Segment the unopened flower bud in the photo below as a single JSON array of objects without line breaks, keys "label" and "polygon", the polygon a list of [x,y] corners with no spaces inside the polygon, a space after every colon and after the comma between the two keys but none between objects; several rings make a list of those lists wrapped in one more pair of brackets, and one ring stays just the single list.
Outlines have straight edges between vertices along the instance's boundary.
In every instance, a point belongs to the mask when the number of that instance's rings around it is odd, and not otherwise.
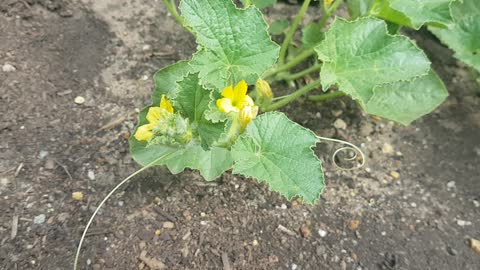
[{"label": "unopened flower bud", "polygon": [[261,107],[266,106],[267,106],[271,103],[273,98],[273,94],[270,86],[268,82],[264,80],[260,79],[256,81],[256,86],[257,98],[256,103],[260,104]]}]

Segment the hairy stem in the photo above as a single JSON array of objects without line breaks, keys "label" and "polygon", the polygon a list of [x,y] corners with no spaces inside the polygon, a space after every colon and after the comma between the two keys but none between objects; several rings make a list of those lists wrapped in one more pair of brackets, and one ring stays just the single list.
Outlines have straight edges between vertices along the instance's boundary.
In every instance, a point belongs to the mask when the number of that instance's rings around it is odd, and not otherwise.
[{"label": "hairy stem", "polygon": [[341,97],[346,95],[345,93],[340,91],[336,91],[336,92],[327,93],[327,94],[318,95],[314,95],[308,96],[308,98],[310,101],[321,102],[319,101],[324,101],[335,98]]},{"label": "hairy stem", "polygon": [[192,33],[192,31],[190,28],[186,26],[184,21],[183,19],[179,14],[174,0],[162,0],[162,1],[172,16],[174,16],[175,20],[183,27],[188,31]]},{"label": "hairy stem", "polygon": [[298,98],[308,92],[316,88],[321,85],[321,80],[319,79],[301,88],[289,95],[285,96],[285,98],[277,102],[270,105],[263,110],[265,111],[270,111],[275,110],[284,106]]},{"label": "hairy stem", "polygon": [[291,60],[287,63],[282,65],[280,65],[273,69],[268,71],[264,74],[263,78],[267,78],[294,67],[302,62],[302,61],[311,56],[315,53],[314,49],[312,48],[313,49],[308,49],[303,52]]},{"label": "hairy stem", "polygon": [[325,13],[321,20],[320,20],[318,24],[320,28],[323,28],[327,22],[329,18],[333,15],[338,8],[343,2],[343,0],[337,0],[327,9],[325,9]]},{"label": "hairy stem", "polygon": [[288,74],[281,76],[279,76],[279,79],[282,79],[288,81],[294,80],[305,76],[315,71],[320,70],[322,65],[321,64],[317,64],[313,66],[297,73],[292,74]]},{"label": "hairy stem", "polygon": [[279,64],[283,64],[285,62],[285,58],[288,47],[289,46],[298,27],[308,8],[311,0],[304,0],[304,1],[292,25],[286,35],[281,47],[279,55]]},{"label": "hairy stem", "polygon": [[73,270],[77,270],[77,267],[80,254],[83,243],[89,228],[100,209],[106,202],[115,192],[117,190],[130,179],[142,172],[148,168],[156,164],[162,160],[172,154],[171,153],[171,152],[163,155],[158,158],[145,166],[142,168],[136,171],[123,180],[109,192],[96,208],[90,219],[87,223],[80,240],[76,253],[74,261]]}]

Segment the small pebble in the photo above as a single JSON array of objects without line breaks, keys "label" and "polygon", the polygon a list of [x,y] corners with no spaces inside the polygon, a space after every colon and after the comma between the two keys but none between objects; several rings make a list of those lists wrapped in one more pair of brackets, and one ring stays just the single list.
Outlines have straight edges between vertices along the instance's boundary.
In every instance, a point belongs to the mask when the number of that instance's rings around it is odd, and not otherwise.
[{"label": "small pebble", "polygon": [[73,200],[82,201],[84,197],[82,192],[73,192],[72,194],[72,198]]},{"label": "small pebble", "polygon": [[75,103],[80,105],[84,103],[85,102],[85,98],[81,96],[76,96],[78,97],[75,97],[74,101]]},{"label": "small pebble", "polygon": [[385,154],[392,154],[394,153],[394,149],[392,145],[388,143],[384,143],[384,145],[382,147],[382,152]]},{"label": "small pebble", "polygon": [[345,130],[347,127],[347,125],[345,121],[339,118],[333,123],[335,124],[333,124],[336,129],[341,129]]},{"label": "small pebble", "polygon": [[155,232],[155,236],[156,234],[157,236],[161,234],[161,230],[157,229]]},{"label": "small pebble", "polygon": [[460,227],[472,225],[472,222],[463,220],[457,220],[457,225],[462,226]]},{"label": "small pebble", "polygon": [[447,184],[447,190],[451,190],[456,188],[456,184],[455,181],[449,181]]},{"label": "small pebble", "polygon": [[88,171],[87,175],[89,179],[93,181],[94,179],[95,181],[95,174],[93,170],[88,170]]},{"label": "small pebble", "polygon": [[163,224],[163,228],[168,229],[173,229],[175,228],[175,224],[172,222],[166,221],[168,222],[164,222]]},{"label": "small pebble", "polygon": [[284,210],[287,209],[287,205],[285,204],[281,204],[280,208]]},{"label": "small pebble", "polygon": [[361,222],[358,220],[350,220],[348,223],[348,227],[351,231],[355,231],[358,230],[359,227]]},{"label": "small pebble", "polygon": [[327,231],[326,231],[322,229],[318,229],[318,232],[319,236],[323,238],[324,237],[327,235]]},{"label": "small pebble", "polygon": [[41,150],[39,154],[39,158],[42,159],[43,159],[49,155],[49,152],[47,151]]},{"label": "small pebble", "polygon": [[396,171],[392,171],[390,172],[390,176],[391,176],[395,179],[399,179],[400,178],[400,174]]},{"label": "small pebble", "polygon": [[254,246],[258,246],[258,244],[259,244],[257,240],[256,239],[252,241],[252,245]]},{"label": "small pebble", "polygon": [[300,228],[300,232],[303,237],[308,239],[308,237],[309,239],[311,235],[311,231],[310,228],[306,225],[302,225]]},{"label": "small pebble", "polygon": [[292,270],[296,270],[298,268],[298,264],[297,266],[294,262],[291,266],[291,268]]},{"label": "small pebble", "polygon": [[45,222],[46,218],[45,214],[41,214],[39,215],[34,217],[34,224],[43,224]]},{"label": "small pebble", "polygon": [[16,71],[16,68],[12,65],[7,63],[2,66],[2,71],[7,73],[8,72],[12,72]]},{"label": "small pebble", "polygon": [[478,253],[480,253],[480,240],[475,239],[471,238],[469,241],[470,247],[475,251]]}]

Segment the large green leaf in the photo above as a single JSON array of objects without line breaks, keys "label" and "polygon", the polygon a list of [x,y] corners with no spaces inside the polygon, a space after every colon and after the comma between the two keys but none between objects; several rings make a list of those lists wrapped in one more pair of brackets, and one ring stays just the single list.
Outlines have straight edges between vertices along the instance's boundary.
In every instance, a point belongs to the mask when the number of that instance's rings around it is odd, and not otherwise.
[{"label": "large green leaf", "polygon": [[445,27],[451,20],[449,5],[452,0],[373,0],[373,4],[369,14],[391,21],[395,23],[413,28],[418,29],[425,24],[431,24],[443,27]]},{"label": "large green leaf", "polygon": [[364,16],[368,14],[372,4],[372,0],[347,0],[347,7],[350,15],[352,19],[353,19]]},{"label": "large green leaf", "polygon": [[154,76],[155,85],[155,89],[152,97],[152,101],[157,107],[160,102],[161,96],[164,95],[168,97],[168,98],[172,98],[176,96],[177,87],[176,82],[182,80],[191,70],[190,66],[188,65],[188,61],[179,61],[156,72]]},{"label": "large green leaf", "polygon": [[[250,0],[251,4],[254,4],[257,8],[261,9],[272,6],[278,1],[276,0]],[[245,4],[245,0],[241,0],[241,2]]]},{"label": "large green leaf", "polygon": [[419,49],[406,37],[388,35],[385,22],[381,20],[367,17],[358,19],[352,22],[337,18],[327,33],[325,38],[315,49],[323,63],[321,74],[322,86],[325,91],[333,84],[338,84],[341,90],[356,99],[364,106],[373,94],[373,89],[375,85],[394,82],[402,80],[409,80],[415,77],[425,75],[429,71],[430,63],[424,53]]},{"label": "large green leaf", "polygon": [[417,78],[410,82],[401,81],[389,84],[379,85],[375,87],[373,97],[367,101],[365,108],[368,113],[391,119],[402,124],[407,125],[416,119],[431,112],[445,100],[448,95],[448,93],[443,83],[432,70],[428,75]]},{"label": "large green leaf", "polygon": [[200,135],[203,146],[204,144],[207,148],[218,139],[223,132],[226,124],[221,122],[217,123],[213,123],[205,118],[205,114],[209,107],[210,102],[214,101],[211,96],[211,91],[206,89],[201,85],[198,77],[198,73],[190,74],[178,83],[177,97],[174,100],[175,108],[185,117],[189,119],[197,134],[194,135]]},{"label": "large green leaf", "polygon": [[249,84],[253,84],[257,78],[275,63],[278,57],[279,46],[272,41],[267,31],[267,25],[264,20],[261,13],[257,8],[252,6],[246,9],[237,9],[231,0],[183,0],[180,5],[185,22],[193,31],[201,48],[194,56],[190,63],[194,70],[200,73],[202,84],[219,90],[242,79],[246,80]]},{"label": "large green leaf", "polygon": [[213,146],[209,150],[205,150],[197,144],[191,144],[186,147],[179,150],[173,154],[164,162],[172,173],[176,174],[182,172],[185,168],[189,168],[199,170],[200,174],[208,181],[216,179],[224,172],[232,167],[233,161],[230,151],[227,149]]},{"label": "large green leaf", "polygon": [[440,29],[429,26],[429,30],[435,34],[442,42],[455,51],[455,56],[462,61],[480,71],[480,1],[474,0],[463,0],[463,2],[459,1],[452,3],[451,7],[454,23],[449,25],[448,29]]},{"label": "large green leaf", "polygon": [[315,155],[311,148],[315,146],[318,141],[317,136],[311,131],[289,120],[284,114],[277,112],[269,112],[261,115],[250,123],[245,134],[238,138],[232,149],[232,155],[235,162],[233,172],[254,178],[269,185],[272,190],[280,193],[290,200],[295,196],[299,196],[306,202],[312,204],[319,198],[324,186],[324,180],[321,162]]}]

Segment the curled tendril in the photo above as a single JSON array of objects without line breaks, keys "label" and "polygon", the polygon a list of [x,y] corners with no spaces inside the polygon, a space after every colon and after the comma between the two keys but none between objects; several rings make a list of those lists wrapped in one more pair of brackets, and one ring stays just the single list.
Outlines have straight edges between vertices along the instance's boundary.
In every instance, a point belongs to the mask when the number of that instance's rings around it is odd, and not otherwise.
[{"label": "curled tendril", "polygon": [[[348,145],[337,149],[336,150],[332,156],[332,161],[335,167],[340,169],[343,170],[348,170],[346,171],[358,169],[364,166],[365,162],[365,156],[363,152],[360,148],[353,144],[345,141],[336,139],[317,136],[318,139],[326,141],[329,141],[346,145]],[[347,161],[351,161],[356,160],[359,154],[361,158],[361,160],[360,164],[354,167],[350,168],[343,167],[339,165],[335,159],[339,153],[345,151],[349,151],[349,150],[354,152],[354,156],[345,158],[343,160]]]}]

